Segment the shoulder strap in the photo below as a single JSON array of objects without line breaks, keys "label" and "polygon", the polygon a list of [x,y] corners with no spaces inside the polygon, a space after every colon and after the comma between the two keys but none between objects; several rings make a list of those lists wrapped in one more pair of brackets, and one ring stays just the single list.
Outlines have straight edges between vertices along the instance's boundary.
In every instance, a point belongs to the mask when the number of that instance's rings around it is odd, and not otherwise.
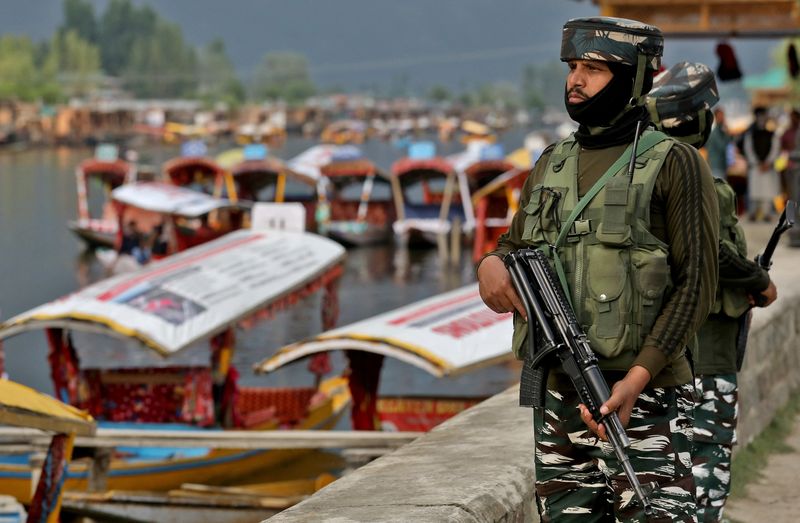
[{"label": "shoulder strap", "polygon": [[[560,247],[564,242],[574,221],[578,218],[583,210],[594,198],[613,176],[624,166],[629,163],[632,149],[632,143],[615,162],[608,169],[588,192],[583,196],[567,219],[563,225],[555,244],[556,248]],[[657,131],[648,131],[641,136],[637,146],[636,157],[668,138],[664,133]]]},{"label": "shoulder strap", "polygon": [[[617,159],[578,203],[563,225],[558,237],[552,249],[548,245],[543,246],[544,253],[553,258],[556,271],[565,294],[573,307],[571,296],[562,262],[558,254],[558,249],[564,242],[573,224],[582,211],[619,170],[629,163],[632,151],[632,144],[627,147],[623,154]],[[665,134],[659,131],[647,131],[640,137],[636,151],[636,157],[665,140],[669,139]]]}]

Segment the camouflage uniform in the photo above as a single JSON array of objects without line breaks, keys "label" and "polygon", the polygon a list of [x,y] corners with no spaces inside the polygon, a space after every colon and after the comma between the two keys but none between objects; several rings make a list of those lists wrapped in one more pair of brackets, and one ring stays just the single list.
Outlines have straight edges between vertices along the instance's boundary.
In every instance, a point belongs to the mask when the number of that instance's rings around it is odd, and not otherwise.
[{"label": "camouflage uniform", "polygon": [[[719,285],[716,302],[708,319],[698,333],[697,349],[694,353],[697,397],[692,453],[693,467],[698,508],[697,513],[700,522],[719,522],[725,502],[729,494],[732,446],[736,443],[737,404],[738,394],[736,375],[737,346],[741,320],[749,308],[748,295],[760,293],[769,285],[769,277],[758,265],[748,260],[744,234],[736,219],[734,191],[723,181],[718,178],[715,182],[721,218],[719,264]],[[713,72],[705,65],[681,62],[657,77],[647,102],[653,120],[662,131],[699,148],[706,142],[711,125],[710,109],[719,99]]]},{"label": "camouflage uniform", "polygon": [[[668,278],[672,269],[682,277],[665,295],[647,302],[648,324],[630,318],[643,312],[639,309],[618,314],[616,329],[625,328],[624,333],[609,337],[619,305],[616,301],[606,306],[607,294],[599,294],[582,297],[575,302],[576,314],[604,314],[608,329],[594,332],[612,346],[617,339],[619,350],[604,352],[590,336],[606,379],[611,384],[623,378],[633,365],[647,369],[653,379],[636,401],[627,432],[633,443],[627,451],[640,482],[657,484],[650,495],[657,521],[695,521],[694,485],[691,468],[692,376],[683,352],[708,311],[716,284],[716,256],[687,256],[687,252],[714,251],[717,242],[716,207],[710,174],[693,148],[671,142],[662,151],[660,168],[642,158],[643,170],[659,168],[647,188],[658,187],[651,206],[650,194],[627,200],[629,208],[597,220],[584,214],[583,229],[563,250],[573,263],[578,242],[595,252],[611,233],[602,228],[640,212],[645,218],[631,226],[632,244],[639,247],[646,234],[653,234],[675,265],[665,269]],[[544,408],[534,409],[538,509],[543,521],[644,521],[644,515],[610,446],[588,434],[577,410],[577,394],[564,375],[552,368]],[[567,139],[545,151],[526,182],[519,209],[507,234],[498,241],[498,248],[488,255],[504,256],[513,249],[543,245],[534,239],[568,214],[564,202],[582,196],[620,156],[627,144],[584,148],[571,146],[569,152],[579,149],[580,165],[571,155],[565,164]],[[634,68],[630,104],[605,127],[588,127],[589,135],[601,137],[627,114],[646,114],[643,108],[646,77],[659,67],[664,41],[657,28],[629,20],[602,17],[571,20],[564,26],[561,54],[562,62],[579,59],[612,62]],[[566,273],[573,291],[587,284],[604,263],[585,264],[587,272],[569,267]],[[550,207],[533,197],[542,187],[568,197]],[[526,331],[515,317],[514,348],[523,347]],[[608,201],[604,187],[595,198],[598,206],[620,204],[617,192]],[[622,278],[630,278],[632,263],[618,264]],[[635,288],[626,282],[611,301]],[[632,247],[622,242],[607,249],[623,251]],[[644,294],[641,286],[655,283],[637,280],[635,291]],[[587,332],[597,325],[578,317]],[[558,172],[562,172],[564,184],[551,184]],[[658,228],[648,230],[651,214]],[[613,276],[604,274],[597,280],[605,282]],[[662,202],[671,197],[669,210]],[[638,322],[628,331],[628,321]],[[613,186],[625,193],[619,182]]]},{"label": "camouflage uniform", "polygon": [[[644,517],[610,444],[600,441],[587,431],[577,412],[577,392],[565,391],[548,391],[544,409],[535,409],[536,459],[537,501],[542,522],[582,522],[619,520],[645,522]],[[683,386],[647,389],[639,398],[633,410],[627,432],[632,445],[626,450],[643,486],[655,481],[659,486],[649,496],[655,512],[649,522],[694,521],[694,507],[691,453],[693,393],[691,383]]]}]

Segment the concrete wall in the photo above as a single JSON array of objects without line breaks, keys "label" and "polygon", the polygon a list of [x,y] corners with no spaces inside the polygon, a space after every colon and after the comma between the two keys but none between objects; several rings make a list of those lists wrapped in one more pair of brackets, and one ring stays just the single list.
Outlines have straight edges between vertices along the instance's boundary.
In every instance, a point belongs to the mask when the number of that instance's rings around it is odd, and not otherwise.
[{"label": "concrete wall", "polygon": [[[360,522],[519,522],[538,521],[534,504],[532,410],[517,407],[517,389],[513,388],[490,399],[457,416],[414,442],[342,478],[302,503],[270,519],[269,523],[291,523],[323,521],[333,523]],[[779,248],[771,275],[779,290],[779,299],[769,308],[755,311],[744,369],[740,376],[740,445],[751,441],[769,422],[776,411],[800,385],[800,279],[793,273],[800,260],[800,251]],[[754,245],[764,245],[771,227],[756,225]]]},{"label": "concrete wall", "polygon": [[363,467],[333,483],[302,503],[269,519],[269,523],[326,521],[331,523],[432,522],[524,522],[537,520],[533,497],[533,453],[532,410],[517,407],[517,389],[513,388],[482,403],[453,418],[412,443]]}]

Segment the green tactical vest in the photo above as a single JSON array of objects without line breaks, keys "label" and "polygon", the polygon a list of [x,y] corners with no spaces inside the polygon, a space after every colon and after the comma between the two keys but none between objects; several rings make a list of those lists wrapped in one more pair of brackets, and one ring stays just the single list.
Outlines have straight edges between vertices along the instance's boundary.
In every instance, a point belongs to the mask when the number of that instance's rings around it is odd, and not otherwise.
[{"label": "green tactical vest", "polygon": [[[627,164],[615,174],[586,207],[572,226],[563,245],[558,251],[563,266],[570,297],[578,320],[587,334],[592,347],[599,355],[619,361],[620,368],[625,370],[642,345],[662,307],[662,303],[671,286],[670,268],[668,264],[668,247],[650,232],[650,201],[657,176],[674,141],[664,135],[663,139],[637,157],[633,177],[629,180]],[[578,154],[581,147],[571,135],[556,145],[547,164],[542,184],[534,187],[529,203],[523,210],[526,214],[522,240],[534,246],[546,249],[555,244],[561,228],[579,202],[578,187]],[[608,369],[618,366],[609,361]],[[522,336],[515,336],[515,341],[521,342]]]},{"label": "green tactical vest", "polygon": [[[736,194],[730,185],[722,179],[716,178],[714,179],[720,214],[720,243],[735,251],[743,258],[747,258],[747,247],[744,232],[738,222],[736,211]],[[749,307],[748,294],[739,289],[723,288],[717,286],[716,300],[710,313],[717,314],[723,313],[732,318],[739,318]]]}]

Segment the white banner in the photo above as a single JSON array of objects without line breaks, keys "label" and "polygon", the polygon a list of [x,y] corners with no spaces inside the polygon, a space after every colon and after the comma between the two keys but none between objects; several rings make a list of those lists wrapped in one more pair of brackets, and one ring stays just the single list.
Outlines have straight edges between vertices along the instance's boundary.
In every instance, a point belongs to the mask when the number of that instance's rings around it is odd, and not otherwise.
[{"label": "white banner", "polygon": [[315,234],[241,230],[152,264],[141,270],[102,281],[78,292],[19,315],[0,325],[0,339],[21,331],[54,326],[135,338],[163,354],[171,354],[197,341],[219,332],[283,297],[313,282],[343,260],[346,251],[337,243]]}]

